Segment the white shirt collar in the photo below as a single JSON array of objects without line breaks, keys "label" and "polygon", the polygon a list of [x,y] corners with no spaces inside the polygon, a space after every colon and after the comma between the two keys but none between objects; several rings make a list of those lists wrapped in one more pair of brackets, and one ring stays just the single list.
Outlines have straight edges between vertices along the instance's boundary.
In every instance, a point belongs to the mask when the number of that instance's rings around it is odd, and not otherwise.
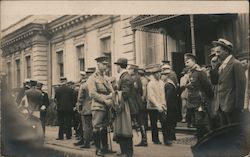
[{"label": "white shirt collar", "polygon": [[229,61],[232,57],[232,55],[230,55],[222,62],[221,67],[224,69],[226,65],[227,65]]}]

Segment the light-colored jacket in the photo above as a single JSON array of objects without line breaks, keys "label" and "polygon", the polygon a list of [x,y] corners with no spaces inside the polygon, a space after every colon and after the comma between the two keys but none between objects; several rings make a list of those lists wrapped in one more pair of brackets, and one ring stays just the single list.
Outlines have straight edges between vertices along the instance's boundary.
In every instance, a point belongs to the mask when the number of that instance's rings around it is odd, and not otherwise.
[{"label": "light-colored jacket", "polygon": [[106,78],[101,75],[99,71],[96,71],[95,73],[90,76],[87,82],[89,93],[90,98],[92,98],[91,110],[97,110],[106,111],[106,107],[107,107],[105,103],[104,104],[104,100],[111,99],[112,99],[112,94],[110,94],[114,91],[111,84]]},{"label": "light-colored jacket", "polygon": [[158,82],[157,80],[153,78],[152,81],[151,79],[147,86],[147,109],[152,110],[156,110],[154,109],[158,110],[161,106],[166,106],[165,93],[164,89],[164,85],[165,85],[163,81],[159,80]]}]

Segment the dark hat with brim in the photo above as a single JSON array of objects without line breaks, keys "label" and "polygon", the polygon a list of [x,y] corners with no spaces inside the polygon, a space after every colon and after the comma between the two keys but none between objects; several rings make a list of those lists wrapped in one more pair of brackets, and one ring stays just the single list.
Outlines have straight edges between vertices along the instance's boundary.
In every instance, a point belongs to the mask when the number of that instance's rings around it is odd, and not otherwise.
[{"label": "dark hat with brim", "polygon": [[37,82],[37,86],[36,84],[37,87],[42,87],[43,85],[43,83],[41,82]]},{"label": "dark hat with brim", "polygon": [[143,68],[139,68],[138,71],[139,74],[145,74],[145,70]]},{"label": "dark hat with brim", "polygon": [[227,40],[225,39],[218,39],[218,41],[214,41],[211,43],[215,46],[221,46],[231,51],[233,50],[233,44]]},{"label": "dark hat with brim", "polygon": [[86,74],[90,74],[95,72],[95,68],[88,68],[86,72]]},{"label": "dark hat with brim", "polygon": [[67,80],[67,78],[65,77],[60,77],[60,80],[63,81]]},{"label": "dark hat with brim", "polygon": [[128,60],[125,58],[120,58],[117,60],[118,61],[113,64],[122,65],[127,65]]},{"label": "dark hat with brim", "polygon": [[94,59],[96,60],[96,61],[100,63],[107,64],[108,64],[108,60],[107,62],[108,58],[108,57],[104,55],[101,56]]},{"label": "dark hat with brim", "polygon": [[194,60],[197,61],[197,57],[191,53],[185,53],[184,56],[184,58],[189,58]]},{"label": "dark hat with brim", "polygon": [[37,85],[37,81],[33,80],[30,80],[30,86],[32,87]]},{"label": "dark hat with brim", "polygon": [[161,72],[161,69],[159,64],[154,64],[156,65],[148,65],[145,69],[146,73],[150,73],[151,74]]},{"label": "dark hat with brim", "polygon": [[170,61],[168,60],[162,60],[161,62],[165,64],[170,64]]},{"label": "dark hat with brim", "polygon": [[129,64],[129,68],[127,69],[133,69],[138,70],[139,68],[139,66],[133,64]]}]

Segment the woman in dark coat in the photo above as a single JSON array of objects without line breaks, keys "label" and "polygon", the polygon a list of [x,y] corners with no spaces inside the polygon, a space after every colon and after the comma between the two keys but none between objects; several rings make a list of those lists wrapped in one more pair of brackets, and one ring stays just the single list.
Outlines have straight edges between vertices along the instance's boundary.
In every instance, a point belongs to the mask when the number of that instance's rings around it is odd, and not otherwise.
[{"label": "woman in dark coat", "polygon": [[176,87],[174,83],[171,79],[167,78],[165,86],[165,95],[167,107],[167,111],[166,122],[165,121],[166,127],[166,135],[164,140],[164,144],[167,145],[171,145],[173,140],[176,140],[175,131],[175,129],[178,117],[178,107],[177,103],[178,103],[177,91]]}]

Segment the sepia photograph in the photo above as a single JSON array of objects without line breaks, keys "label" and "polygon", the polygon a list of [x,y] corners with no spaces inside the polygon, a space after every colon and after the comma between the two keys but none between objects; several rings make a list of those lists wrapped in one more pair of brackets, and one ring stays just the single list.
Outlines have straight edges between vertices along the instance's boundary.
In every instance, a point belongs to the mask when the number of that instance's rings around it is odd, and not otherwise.
[{"label": "sepia photograph", "polygon": [[93,157],[97,156],[110,157],[250,157],[250,93],[249,70],[250,66],[249,47],[249,1],[243,1],[62,1],[12,1],[2,0],[0,4],[0,80],[1,156],[12,157]]}]

